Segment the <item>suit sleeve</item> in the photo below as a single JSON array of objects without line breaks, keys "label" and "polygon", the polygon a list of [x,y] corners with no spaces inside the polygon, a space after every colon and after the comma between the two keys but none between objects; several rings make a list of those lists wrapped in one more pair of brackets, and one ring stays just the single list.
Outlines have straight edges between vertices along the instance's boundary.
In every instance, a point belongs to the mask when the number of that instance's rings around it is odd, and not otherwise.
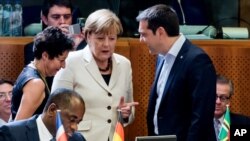
[{"label": "suit sleeve", "polygon": [[12,138],[11,133],[8,127],[4,125],[2,126],[0,126],[0,141],[16,141]]},{"label": "suit sleeve", "polygon": [[216,74],[212,62],[208,56],[209,55],[203,54],[199,54],[201,55],[196,56],[191,63],[192,64],[189,71],[188,71],[190,74],[188,80],[189,78],[189,90],[191,94],[192,100],[192,106],[191,125],[189,129],[188,136],[188,141],[199,141],[208,136],[207,134],[211,134],[211,136],[214,136],[213,119],[214,111],[215,107],[216,85]]}]

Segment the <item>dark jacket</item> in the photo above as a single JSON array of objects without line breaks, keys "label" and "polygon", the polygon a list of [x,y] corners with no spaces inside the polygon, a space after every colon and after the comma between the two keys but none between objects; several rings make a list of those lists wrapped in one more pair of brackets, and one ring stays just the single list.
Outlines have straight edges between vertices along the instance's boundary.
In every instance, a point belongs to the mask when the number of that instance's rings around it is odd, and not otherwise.
[{"label": "dark jacket", "polygon": [[231,125],[246,125],[250,126],[250,117],[249,117],[242,115],[234,113],[230,113],[230,117]]},{"label": "dark jacket", "polygon": [[[31,119],[17,121],[8,123],[7,125],[4,125],[0,127],[0,141],[39,141],[39,135],[37,126],[36,121],[38,115],[36,115],[30,118]],[[69,141],[85,141],[84,137],[79,133],[74,133],[69,139]]]},{"label": "dark jacket", "polygon": [[[176,58],[169,75],[167,83],[166,83],[159,108],[157,117],[158,123],[158,127],[159,135],[177,135],[177,141],[214,141],[215,137],[213,123],[213,118],[215,106],[216,82],[216,75],[214,67],[208,55],[203,51],[199,48],[191,44],[190,41],[186,40],[180,50]],[[147,119],[148,131],[149,135],[154,135],[154,126],[153,121],[154,115],[157,96],[157,83],[163,62],[163,59],[158,59],[157,68],[154,82],[151,90],[147,114]]]}]

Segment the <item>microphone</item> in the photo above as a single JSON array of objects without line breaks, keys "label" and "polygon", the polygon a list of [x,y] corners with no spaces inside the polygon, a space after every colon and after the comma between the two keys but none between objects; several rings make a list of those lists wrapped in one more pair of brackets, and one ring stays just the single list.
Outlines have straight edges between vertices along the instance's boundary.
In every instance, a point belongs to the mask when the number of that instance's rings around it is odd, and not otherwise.
[{"label": "microphone", "polygon": [[197,34],[203,34],[204,31],[210,27],[210,25],[207,25],[206,27],[196,33]]},{"label": "microphone", "polygon": [[182,7],[181,0],[177,0],[180,8],[183,20],[183,25],[186,25],[186,22],[184,12]]}]

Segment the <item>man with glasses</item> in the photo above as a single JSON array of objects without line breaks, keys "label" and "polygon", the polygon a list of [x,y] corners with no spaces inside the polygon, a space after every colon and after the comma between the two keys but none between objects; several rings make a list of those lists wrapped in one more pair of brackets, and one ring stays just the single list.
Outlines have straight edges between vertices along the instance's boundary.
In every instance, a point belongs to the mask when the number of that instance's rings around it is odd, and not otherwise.
[{"label": "man with glasses", "polygon": [[[216,92],[217,96],[216,97],[216,102],[214,116],[214,126],[217,139],[219,141],[218,136],[222,126],[221,126],[223,122],[225,112],[226,112],[227,105],[230,105],[230,100],[233,94],[234,90],[233,82],[229,79],[224,76],[220,75],[217,75]],[[250,119],[249,117],[233,113],[230,113],[231,126],[232,125],[250,125]]]},{"label": "man with glasses", "polygon": [[13,83],[10,81],[4,79],[0,79],[0,126],[5,124],[8,122],[11,112],[11,108],[10,110],[11,104],[11,99],[12,95]]}]

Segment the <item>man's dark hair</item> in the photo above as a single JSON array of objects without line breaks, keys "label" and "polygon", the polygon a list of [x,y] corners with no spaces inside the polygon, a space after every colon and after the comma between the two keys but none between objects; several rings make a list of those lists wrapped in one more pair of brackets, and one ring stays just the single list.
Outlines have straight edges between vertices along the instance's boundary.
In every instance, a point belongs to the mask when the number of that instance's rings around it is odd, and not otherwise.
[{"label": "man's dark hair", "polygon": [[[48,18],[48,14],[50,9],[51,8],[56,5],[57,6],[69,8],[71,11],[71,15],[73,12],[73,6],[71,2],[71,0],[44,0],[42,8],[42,15],[46,17],[47,18]],[[44,29],[48,26],[44,24],[44,22],[42,22],[42,29]]]},{"label": "man's dark hair", "polygon": [[13,86],[15,84],[13,82],[5,79],[0,79],[0,85],[7,83],[8,84]]},{"label": "man's dark hair", "polygon": [[232,81],[228,78],[220,74],[217,74],[217,84],[224,84],[229,85],[230,89],[229,97],[231,98],[234,92],[234,86]]},{"label": "man's dark hair", "polygon": [[137,21],[141,21],[143,20],[148,21],[148,29],[151,29],[155,35],[156,30],[160,27],[163,27],[169,36],[175,36],[179,35],[179,20],[177,15],[175,11],[172,7],[163,4],[159,4],[148,8],[140,13],[136,18]]},{"label": "man's dark hair", "polygon": [[44,111],[47,111],[50,105],[53,103],[57,105],[59,109],[69,109],[72,105],[72,99],[74,98],[79,99],[85,109],[85,104],[83,98],[76,92],[72,90],[64,88],[59,88],[57,89],[50,95],[46,104],[44,108]]},{"label": "man's dark hair", "polygon": [[69,51],[73,49],[74,43],[72,38],[62,32],[60,28],[51,26],[49,27],[48,27],[37,35],[34,40],[34,47],[33,45],[34,57],[37,59],[41,59],[42,55],[43,52],[47,52],[49,56],[49,59],[52,59],[59,56],[60,55],[62,55],[64,51]]},{"label": "man's dark hair", "polygon": [[49,12],[50,8],[56,5],[57,6],[70,8],[72,14],[73,8],[71,1],[72,0],[44,0],[42,8],[42,15],[46,17],[47,17]]}]

